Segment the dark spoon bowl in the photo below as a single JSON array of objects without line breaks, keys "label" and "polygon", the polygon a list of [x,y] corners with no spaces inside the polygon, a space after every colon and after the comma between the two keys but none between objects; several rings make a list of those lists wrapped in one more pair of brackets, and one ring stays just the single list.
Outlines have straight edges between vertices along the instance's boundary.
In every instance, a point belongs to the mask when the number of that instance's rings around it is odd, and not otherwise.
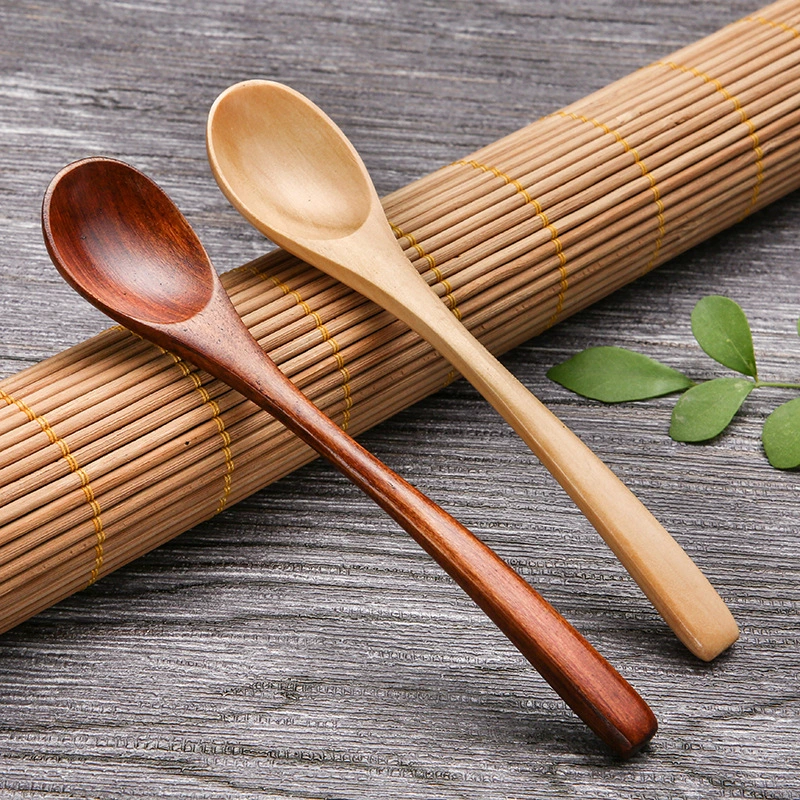
[{"label": "dark spoon bowl", "polygon": [[[122,162],[98,158],[85,160],[63,171],[51,185],[45,198],[46,213],[43,219],[46,246],[62,274],[75,289],[112,316],[120,313],[120,296],[125,298],[124,313],[147,322],[169,324],[186,320],[202,310],[208,303],[213,292],[212,265],[202,245],[183,216],[175,213],[171,200],[151,181],[145,182]],[[169,271],[169,281],[152,280],[152,276],[164,270],[164,265],[177,265]],[[124,198],[122,209],[118,202]]]}]

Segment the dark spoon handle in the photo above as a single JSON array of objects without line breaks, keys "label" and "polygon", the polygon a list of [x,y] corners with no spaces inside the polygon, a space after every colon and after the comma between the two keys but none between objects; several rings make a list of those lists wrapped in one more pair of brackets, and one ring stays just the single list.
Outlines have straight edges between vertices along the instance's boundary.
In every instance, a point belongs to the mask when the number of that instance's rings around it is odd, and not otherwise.
[{"label": "dark spoon handle", "polygon": [[[658,727],[652,711],[634,689],[548,602],[500,558],[454,518],[369,453],[312,404],[263,352],[237,317],[230,319],[221,302],[214,302],[194,322],[204,321],[198,337],[181,353],[268,411],[340,470],[403,527],[475,601],[584,722],[619,756],[629,757],[652,737]],[[219,347],[225,351],[219,359]]]},{"label": "dark spoon handle", "polygon": [[530,586],[458,522],[367,452],[310,402],[262,351],[236,312],[194,232],[166,194],[147,177],[123,163],[107,159],[87,159],[64,168],[51,183],[43,201],[42,222],[47,249],[65,279],[96,306],[132,330],[200,366],[267,410],[337,467],[394,518],[440,564],[478,604],[572,708],[619,756],[630,756],[656,732],[656,722],[652,712],[630,685]]}]

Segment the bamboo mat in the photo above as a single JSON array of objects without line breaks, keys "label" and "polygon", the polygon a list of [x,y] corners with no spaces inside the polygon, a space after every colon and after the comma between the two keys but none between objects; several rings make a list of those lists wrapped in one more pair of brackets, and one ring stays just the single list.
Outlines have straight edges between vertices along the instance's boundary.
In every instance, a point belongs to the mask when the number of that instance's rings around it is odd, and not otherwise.
[{"label": "bamboo mat", "polygon": [[[385,198],[385,209],[409,256],[452,311],[495,353],[502,353],[800,186],[800,5],[783,0],[415,182]],[[9,628],[312,460],[313,454],[264,413],[200,371],[117,327],[0,382],[0,631]],[[351,433],[358,434],[444,386],[457,375],[407,328],[350,290],[280,251],[240,267],[222,277],[235,305],[262,345],[307,395]]]}]

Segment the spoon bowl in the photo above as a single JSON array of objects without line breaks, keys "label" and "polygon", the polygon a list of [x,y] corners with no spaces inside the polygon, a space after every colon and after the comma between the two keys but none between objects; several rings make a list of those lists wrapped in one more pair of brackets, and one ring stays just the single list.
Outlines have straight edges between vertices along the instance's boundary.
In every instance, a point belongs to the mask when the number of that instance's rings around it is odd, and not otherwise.
[{"label": "spoon bowl", "polygon": [[[83,162],[82,168],[66,171],[52,187],[46,200],[48,212],[44,220],[45,240],[53,260],[61,266],[62,274],[73,287],[110,313],[120,296],[127,298],[126,312],[130,320],[137,318],[147,322],[169,324],[188,319],[207,305],[211,297],[213,266],[183,216],[172,213],[172,203],[153,183],[145,182],[119,162],[103,159],[91,159]],[[166,264],[180,262],[182,268],[171,273],[169,282],[148,279]],[[160,236],[154,237],[150,226],[153,219],[161,219]],[[124,196],[126,203],[123,211],[114,200]],[[86,191],[87,182],[95,187],[93,194]],[[124,250],[118,245],[122,239],[128,244]]]},{"label": "spoon bowl", "polygon": [[[230,95],[217,121],[220,130],[228,128],[227,134],[215,138],[215,156],[220,165],[219,175],[237,175],[236,194],[241,203],[241,210],[253,222],[264,217],[265,207],[274,228],[295,231],[310,239],[345,238],[363,226],[371,211],[371,183],[360,166],[360,160],[348,140],[333,129],[316,124],[317,111],[315,106],[301,96],[274,92],[271,84],[260,81],[245,82],[247,91]],[[264,104],[253,104],[252,96],[264,95]],[[281,162],[274,160],[274,153],[281,153]],[[263,108],[269,108],[269,117],[264,117]],[[296,140],[299,131],[303,132],[301,141]],[[264,193],[263,186],[269,186],[269,193]]]},{"label": "spoon bowl", "polygon": [[121,162],[105,159],[88,159],[68,166],[54,178],[44,197],[42,216],[44,237],[53,262],[69,283],[103,311],[135,332],[203,368],[261,406],[332,463],[388,513],[454,578],[583,720],[621,757],[631,756],[656,733],[656,720],[646,703],[606,660],[533,588],[461,524],[366,451],[310,402],[266,355],[237,314],[195,233],[165,193],[145,175]]},{"label": "spoon bowl", "polygon": [[478,389],[519,435],[575,501],[683,643],[699,657],[709,661],[738,639],[738,626],[722,599],[689,556],[611,470],[542,404],[459,322],[407,259],[391,229],[366,168],[343,133],[323,111],[293,89],[274,82],[253,80],[231,86],[216,99],[208,115],[207,148],[212,170],[225,196],[253,225],[279,245],[346,284],[400,318],[429,343]]}]

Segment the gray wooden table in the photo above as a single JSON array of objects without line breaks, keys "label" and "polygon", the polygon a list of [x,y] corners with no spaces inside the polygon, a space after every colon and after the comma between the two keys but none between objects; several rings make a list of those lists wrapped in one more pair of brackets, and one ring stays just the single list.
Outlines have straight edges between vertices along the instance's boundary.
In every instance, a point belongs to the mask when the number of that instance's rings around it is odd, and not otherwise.
[{"label": "gray wooden table", "polygon": [[[701,565],[738,617],[743,635],[733,649],[710,665],[699,662],[680,646],[591,528],[503,422],[461,381],[361,437],[365,444],[480,535],[546,595],[636,686],[660,717],[660,733],[631,763],[617,763],[447,577],[392,523],[325,464],[316,462],[0,638],[0,794],[3,798],[122,797],[201,798],[796,798],[800,797],[800,601],[798,473],[772,470],[758,438],[764,417],[792,392],[756,393],[728,432],[706,446],[679,445],[666,436],[674,398],[608,407],[572,396],[545,378],[547,367],[592,344],[626,344],[703,379],[718,373],[693,342],[688,314],[702,295],[722,292],[739,301],[751,319],[763,376],[798,380],[800,293],[800,198],[795,194],[507,355],[506,364],[610,464]],[[48,260],[39,231],[40,198],[50,178],[65,162],[94,153],[120,157],[147,171],[169,191],[198,230],[217,266],[227,270],[263,252],[266,245],[225,203],[207,169],[203,137],[206,111],[219,91],[241,78],[268,77],[290,83],[327,108],[361,151],[384,194],[753,11],[758,1],[656,2],[478,0],[206,2],[195,0],[0,0],[0,377],[13,373],[100,331],[108,323],[63,284]]]}]

